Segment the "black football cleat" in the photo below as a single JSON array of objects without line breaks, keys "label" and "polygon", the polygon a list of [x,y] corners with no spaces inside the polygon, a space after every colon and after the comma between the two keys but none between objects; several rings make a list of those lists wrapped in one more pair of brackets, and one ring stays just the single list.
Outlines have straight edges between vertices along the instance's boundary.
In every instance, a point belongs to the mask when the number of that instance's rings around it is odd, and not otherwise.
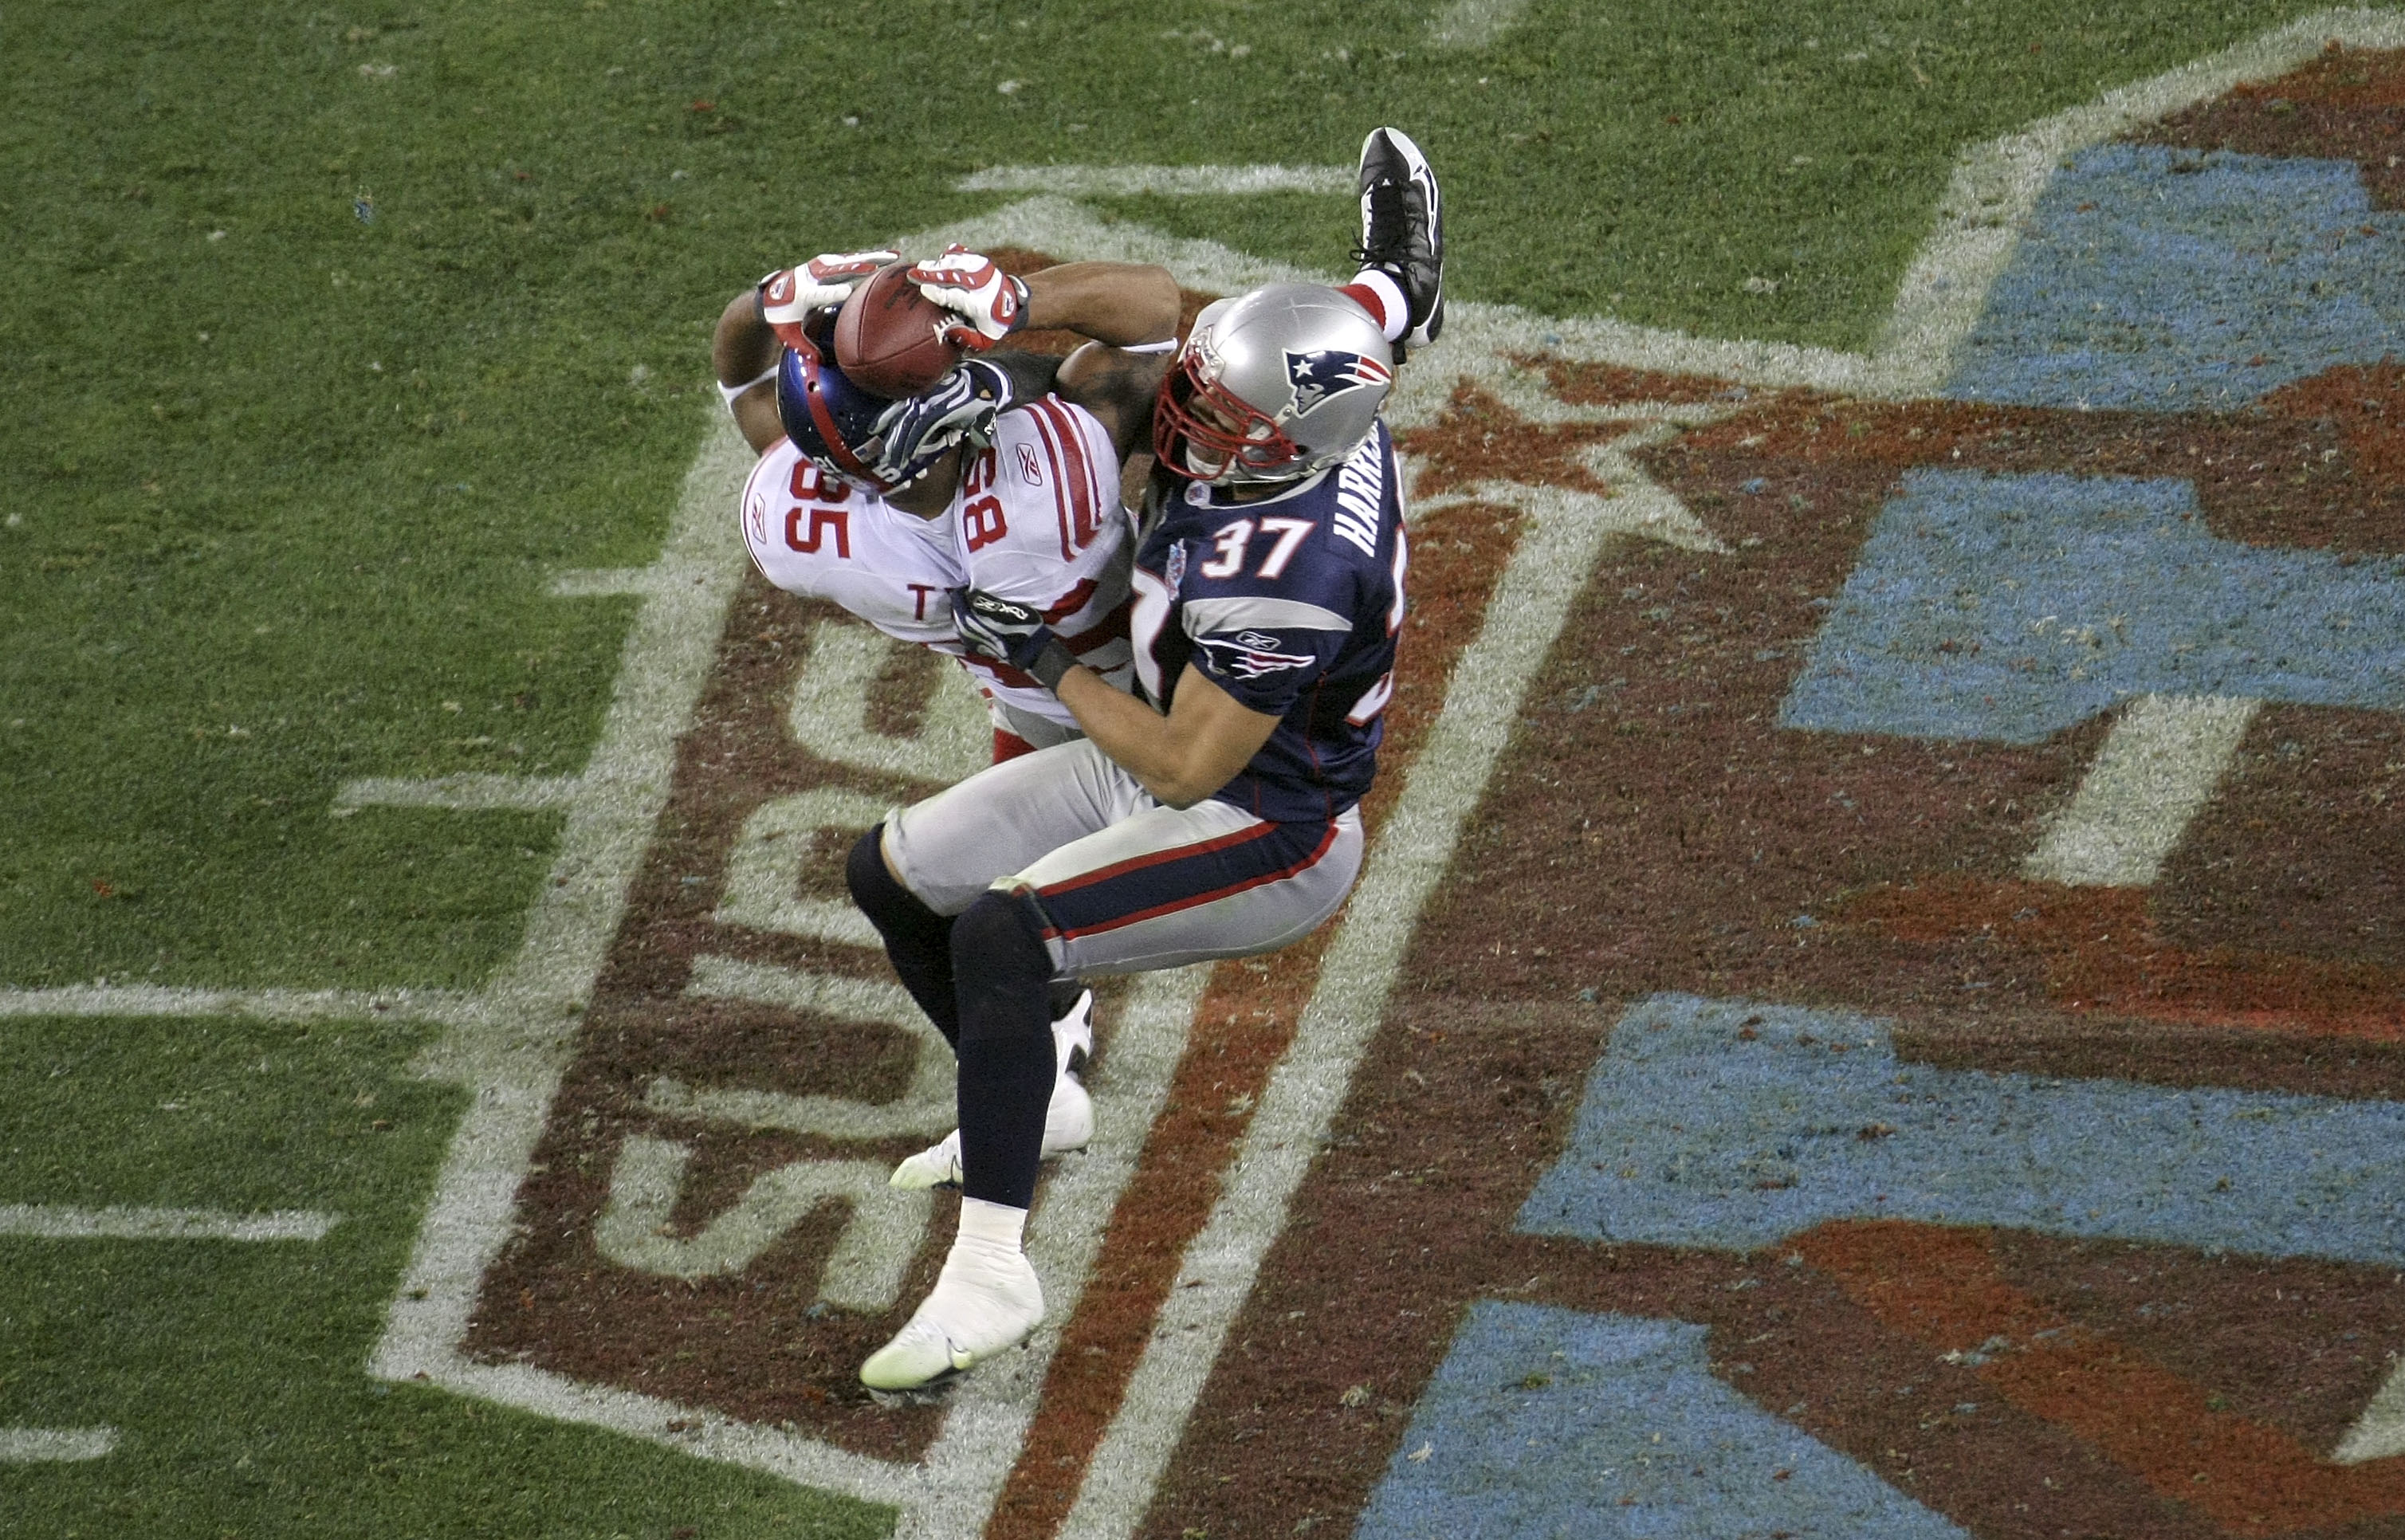
[{"label": "black football cleat", "polygon": [[1355,257],[1362,266],[1377,268],[1392,278],[1406,299],[1409,327],[1400,346],[1414,349],[1436,341],[1444,319],[1442,287],[1443,244],[1440,193],[1437,182],[1418,147],[1399,129],[1380,128],[1368,134],[1361,148],[1358,169],[1362,233]]}]

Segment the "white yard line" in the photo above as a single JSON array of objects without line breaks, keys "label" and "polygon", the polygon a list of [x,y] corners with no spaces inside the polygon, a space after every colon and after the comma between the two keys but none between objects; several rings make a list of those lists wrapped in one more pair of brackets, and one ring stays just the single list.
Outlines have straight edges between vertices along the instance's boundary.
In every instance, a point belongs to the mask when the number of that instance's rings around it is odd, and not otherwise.
[{"label": "white yard line", "polygon": [[646,574],[603,592],[640,591],[644,601],[626,640],[612,705],[565,823],[551,873],[532,908],[520,951],[487,989],[482,1007],[422,1057],[424,1071],[469,1086],[474,1096],[449,1149],[423,1226],[371,1361],[371,1371],[388,1379],[422,1377],[477,1394],[517,1381],[495,1379],[457,1356],[483,1275],[510,1235],[517,1190],[555,1096],[581,1014],[622,917],[627,893],[669,790],[675,741],[699,695],[744,562],[730,510],[751,461],[740,440],[722,417],[690,467],[665,548]]},{"label": "white yard line", "polygon": [[1237,195],[1279,192],[1356,195],[1357,172],[1352,166],[1265,164],[1178,166],[1138,165],[1052,164],[992,167],[963,177],[954,184],[956,190],[1048,193],[1071,197],[1157,195],[1169,196]]},{"label": "white yard line", "polygon": [[44,1016],[236,1016],[295,1022],[386,1017],[443,1021],[459,1019],[475,1010],[476,997],[459,992],[403,989],[381,992],[184,987],[147,985],[112,985],[104,983],[31,989],[0,989],[0,1018]]},{"label": "white yard line", "polygon": [[106,1426],[68,1428],[0,1427],[0,1464],[89,1462],[105,1457],[120,1442],[118,1429]]},{"label": "white yard line", "polygon": [[342,783],[331,805],[336,817],[368,806],[426,807],[452,810],[549,810],[569,807],[583,791],[581,781],[575,777],[522,777],[493,774],[464,773],[430,778],[361,777]]},{"label": "white yard line", "polygon": [[907,1501],[914,1480],[913,1468],[858,1454],[713,1412],[518,1365],[489,1365],[454,1359],[433,1379],[449,1389],[569,1422],[606,1429],[702,1458],[746,1468],[868,1503],[897,1505]]},{"label": "white yard line", "polygon": [[341,1215],[311,1211],[279,1211],[246,1214],[200,1209],[116,1206],[91,1208],[58,1205],[0,1204],[0,1236],[56,1239],[205,1239],[252,1242],[321,1239],[341,1221]]}]

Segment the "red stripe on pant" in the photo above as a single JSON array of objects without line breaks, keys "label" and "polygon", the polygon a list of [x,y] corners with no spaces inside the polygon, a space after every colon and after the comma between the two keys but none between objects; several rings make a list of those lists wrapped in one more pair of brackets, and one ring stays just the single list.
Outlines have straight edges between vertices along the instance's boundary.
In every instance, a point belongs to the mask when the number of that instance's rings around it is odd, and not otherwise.
[{"label": "red stripe on pant", "polygon": [[[1307,855],[1273,869],[1259,872],[1207,889],[1184,894],[1088,924],[1062,927],[1052,919],[1050,907],[1043,902],[1055,894],[1092,886],[1094,873],[1054,888],[1037,889],[1036,897],[1047,917],[1046,939],[1076,940],[1202,906],[1292,877],[1316,864],[1334,845],[1339,826],[1330,819]],[[1160,859],[1200,858],[1243,840],[1221,839],[1160,854],[1140,861],[1120,863],[1117,870],[1125,873],[1157,867],[1165,863]],[[1259,827],[1274,833],[1287,826],[1270,823]],[[1251,838],[1263,837],[1259,831],[1241,832]]]},{"label": "red stripe on pant", "polygon": [[1091,871],[1038,890],[1048,896],[1073,891],[1159,865],[1214,853],[1273,835],[1279,828],[1275,823],[1264,822],[1191,845],[1166,847]]}]

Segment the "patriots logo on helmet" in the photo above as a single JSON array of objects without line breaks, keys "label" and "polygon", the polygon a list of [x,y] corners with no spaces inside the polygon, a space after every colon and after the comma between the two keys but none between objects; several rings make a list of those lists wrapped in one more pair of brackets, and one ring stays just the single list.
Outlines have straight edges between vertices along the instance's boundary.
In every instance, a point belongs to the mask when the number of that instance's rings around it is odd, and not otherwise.
[{"label": "patriots logo on helmet", "polygon": [[1328,398],[1357,386],[1387,384],[1392,378],[1390,366],[1379,360],[1350,351],[1330,349],[1301,353],[1289,349],[1284,352],[1287,371],[1294,395],[1294,410],[1297,414],[1309,413]]}]

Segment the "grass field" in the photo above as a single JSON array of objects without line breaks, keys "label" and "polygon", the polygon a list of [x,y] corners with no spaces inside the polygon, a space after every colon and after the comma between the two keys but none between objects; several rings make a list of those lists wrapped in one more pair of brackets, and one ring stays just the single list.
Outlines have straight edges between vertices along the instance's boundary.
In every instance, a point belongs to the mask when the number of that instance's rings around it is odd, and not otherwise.
[{"label": "grass field", "polygon": [[[513,948],[557,832],[556,814],[329,807],[353,777],[573,773],[598,734],[632,601],[548,596],[556,572],[647,562],[708,422],[707,329],[726,296],[770,266],[981,212],[1006,196],[953,190],[965,173],[1001,163],[1343,163],[1373,124],[1408,126],[1445,177],[1454,296],[1722,335],[1859,347],[1884,315],[1958,148],[2314,9],[2302,4],[1628,3],[1538,0],[1485,48],[1431,43],[1436,6],[1385,3],[895,4],[856,13],[776,0],[273,9],[197,0],[173,7],[31,4],[0,12],[0,203],[14,258],[0,274],[0,986],[25,990],[96,982],[353,990],[472,988]],[[0,1426],[115,1425],[122,1447],[87,1463],[0,1464],[0,1526],[12,1535],[873,1533],[879,1513],[627,1442],[367,1378],[362,1366],[459,1105],[405,1072],[417,1028],[0,1015],[0,1203],[336,1212],[322,1242],[0,1239]],[[1342,198],[1102,199],[1108,215],[1280,259],[1332,269],[1351,231]]]}]

